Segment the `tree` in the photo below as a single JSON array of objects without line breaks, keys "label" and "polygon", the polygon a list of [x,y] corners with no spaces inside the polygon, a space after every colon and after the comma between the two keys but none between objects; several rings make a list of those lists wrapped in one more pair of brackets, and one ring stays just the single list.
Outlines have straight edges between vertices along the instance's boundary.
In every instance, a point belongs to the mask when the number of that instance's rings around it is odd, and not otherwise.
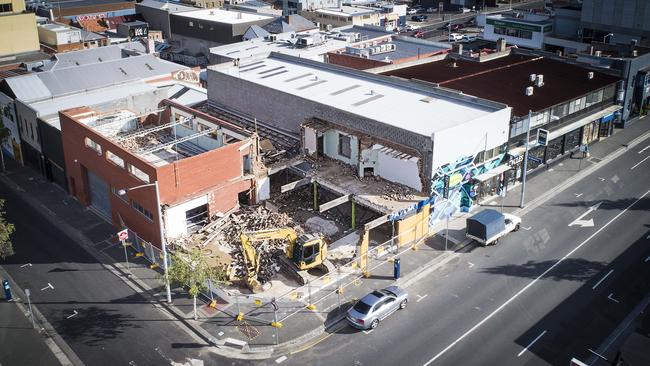
[{"label": "tree", "polygon": [[4,153],[2,149],[2,144],[4,144],[11,136],[11,131],[7,128],[4,125],[1,119],[0,120],[0,160],[3,173],[6,170],[5,167]]},{"label": "tree", "polygon": [[5,217],[4,204],[4,200],[0,199],[0,258],[4,260],[6,258],[14,254],[13,246],[11,240],[10,235],[16,230],[13,224],[6,222]]},{"label": "tree", "polygon": [[190,251],[186,252],[178,250],[172,254],[172,265],[169,267],[168,272],[170,281],[176,282],[188,287],[190,296],[193,296],[194,316],[194,320],[198,319],[196,306],[198,294],[207,288],[207,281],[226,283],[226,275],[224,271],[220,269],[212,267],[207,263],[207,259],[203,252],[198,247],[194,247]]}]

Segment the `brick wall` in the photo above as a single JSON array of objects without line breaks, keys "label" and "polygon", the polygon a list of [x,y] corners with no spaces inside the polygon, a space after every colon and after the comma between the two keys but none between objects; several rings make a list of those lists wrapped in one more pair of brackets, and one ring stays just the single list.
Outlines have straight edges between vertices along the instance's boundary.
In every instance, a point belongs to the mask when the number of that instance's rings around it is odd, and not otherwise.
[{"label": "brick wall", "polygon": [[[242,156],[252,153],[250,140],[243,140],[202,154],[187,158],[159,167],[155,167],[129,151],[123,149],[91,129],[75,120],[75,116],[93,110],[83,107],[60,112],[61,132],[70,193],[85,205],[90,205],[87,170],[102,178],[111,188],[122,189],[147,184],[107,159],[106,152],[108,150],[122,158],[126,164],[131,164],[149,175],[151,182],[159,181],[160,197],[162,205],[172,206],[197,196],[207,194],[210,198],[209,211],[211,215],[220,212],[225,212],[237,205],[239,192],[254,190],[254,180],[242,178]],[[136,201],[153,215],[153,222],[131,207],[130,202],[125,202],[123,198],[109,191],[113,225],[120,229],[122,222],[144,239],[159,247],[160,241],[155,191],[154,186],[128,191],[128,199]],[[102,147],[102,155],[86,146],[85,140],[87,136]],[[146,121],[153,122],[157,119],[150,116]]]},{"label": "brick wall", "polygon": [[328,62],[332,64],[348,67],[359,70],[364,70],[372,68],[386,66],[392,63],[383,61],[368,59],[356,56],[345,54],[341,54],[333,52],[327,53]]}]

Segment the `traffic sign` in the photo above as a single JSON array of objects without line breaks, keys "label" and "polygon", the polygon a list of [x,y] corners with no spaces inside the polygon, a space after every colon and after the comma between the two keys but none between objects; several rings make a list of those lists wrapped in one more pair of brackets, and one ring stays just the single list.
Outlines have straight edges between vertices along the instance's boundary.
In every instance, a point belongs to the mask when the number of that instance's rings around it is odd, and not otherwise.
[{"label": "traffic sign", "polygon": [[528,158],[528,160],[538,163],[542,163],[543,161],[542,159],[534,156],[529,155]]},{"label": "traffic sign", "polygon": [[129,237],[128,233],[128,229],[125,229],[117,233],[118,238],[120,241],[124,241],[128,239]]},{"label": "traffic sign", "polygon": [[538,129],[537,136],[537,144],[540,146],[547,146],[548,144],[548,135],[549,131],[544,129]]}]

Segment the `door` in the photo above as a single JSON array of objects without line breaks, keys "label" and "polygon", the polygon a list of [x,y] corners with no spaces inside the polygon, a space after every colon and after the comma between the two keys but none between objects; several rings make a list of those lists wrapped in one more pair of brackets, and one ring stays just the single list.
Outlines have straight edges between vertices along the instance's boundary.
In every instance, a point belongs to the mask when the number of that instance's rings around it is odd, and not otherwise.
[{"label": "door", "polygon": [[324,152],[324,137],[322,134],[317,137],[317,156],[323,156]]},{"label": "door", "polygon": [[88,170],[87,171],[87,177],[90,202],[91,207],[95,209],[96,212],[105,218],[111,220],[111,210],[109,194],[109,186],[103,179]]},{"label": "door", "polygon": [[313,264],[320,253],[320,248],[318,243],[309,243],[311,244],[301,246],[302,257],[300,260],[307,266]]}]

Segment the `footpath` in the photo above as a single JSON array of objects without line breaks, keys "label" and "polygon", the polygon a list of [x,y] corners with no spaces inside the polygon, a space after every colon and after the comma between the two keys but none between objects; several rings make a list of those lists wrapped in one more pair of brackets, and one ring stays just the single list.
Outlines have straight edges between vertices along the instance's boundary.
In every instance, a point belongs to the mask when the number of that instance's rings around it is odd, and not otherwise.
[{"label": "footpath", "polygon": [[[213,296],[204,295],[200,304],[198,321],[193,319],[192,301],[185,290],[177,287],[172,289],[173,304],[166,304],[161,268],[151,268],[147,259],[129,248],[127,264],[123,247],[117,243],[115,230],[112,225],[81,205],[52,183],[46,181],[30,168],[13,168],[0,176],[0,183],[18,192],[26,203],[40,209],[45,219],[52,221],[105,265],[113,267],[116,274],[131,286],[159,302],[162,307],[184,322],[186,328],[205,341],[211,351],[223,356],[241,359],[263,359],[306,348],[315,343],[326,331],[344,319],[345,310],[357,299],[374,289],[397,284],[405,288],[444,265],[461,252],[471,249],[473,243],[465,239],[465,218],[483,208],[491,207],[522,216],[607,162],[623,153],[628,148],[635,146],[645,137],[650,135],[650,118],[639,120],[610,137],[590,146],[591,157],[581,159],[568,157],[539,168],[530,175],[526,185],[526,208],[519,208],[521,184],[510,189],[506,196],[489,199],[471,213],[454,216],[447,225],[443,223],[436,228],[436,233],[417,245],[417,250],[400,248],[401,276],[396,282],[393,276],[393,264],[389,259],[395,255],[380,255],[372,262],[374,269],[368,278],[351,276],[340,282],[346,287],[340,292],[325,292],[337,287],[335,275],[330,286],[325,285],[312,289],[317,300],[314,311],[306,309],[305,305],[312,302],[305,294],[295,299],[283,299],[276,304],[280,310],[274,315],[273,305],[250,295],[236,296],[217,290]],[[282,328],[270,326],[273,319],[281,320]],[[208,307],[211,297],[217,302],[216,308]],[[241,312],[244,319],[236,319]]]}]

